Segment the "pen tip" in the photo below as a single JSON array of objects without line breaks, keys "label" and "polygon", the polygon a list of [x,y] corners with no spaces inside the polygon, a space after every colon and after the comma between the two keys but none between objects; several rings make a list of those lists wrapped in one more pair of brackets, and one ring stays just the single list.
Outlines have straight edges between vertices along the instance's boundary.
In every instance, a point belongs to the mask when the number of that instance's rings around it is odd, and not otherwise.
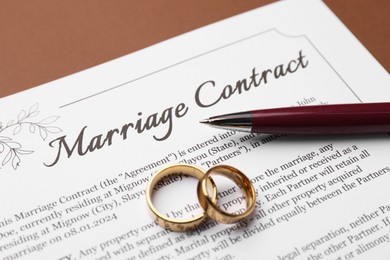
[{"label": "pen tip", "polygon": [[199,122],[205,124],[207,124],[211,121],[208,119],[202,119],[204,120],[200,120]]}]

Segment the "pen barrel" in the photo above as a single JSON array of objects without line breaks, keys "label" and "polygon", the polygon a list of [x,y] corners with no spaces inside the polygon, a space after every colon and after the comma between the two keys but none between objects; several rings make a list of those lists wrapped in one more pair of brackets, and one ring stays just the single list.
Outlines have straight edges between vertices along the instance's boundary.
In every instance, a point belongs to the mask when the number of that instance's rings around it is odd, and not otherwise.
[{"label": "pen barrel", "polygon": [[252,132],[257,133],[290,134],[337,134],[360,133],[383,133],[390,132],[390,103],[367,103],[365,104],[320,105],[316,106],[309,106],[256,110],[251,112],[252,116]]}]

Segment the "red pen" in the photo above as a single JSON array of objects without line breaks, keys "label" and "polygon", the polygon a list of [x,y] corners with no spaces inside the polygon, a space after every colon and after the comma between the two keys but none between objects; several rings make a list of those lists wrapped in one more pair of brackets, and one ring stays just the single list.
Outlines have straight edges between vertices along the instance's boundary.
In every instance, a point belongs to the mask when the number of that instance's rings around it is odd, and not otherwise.
[{"label": "red pen", "polygon": [[216,116],[200,121],[211,126],[227,130],[242,131],[256,133],[279,134],[350,134],[373,133],[383,133],[390,132],[390,103],[358,103],[356,104],[318,105],[255,110]]}]

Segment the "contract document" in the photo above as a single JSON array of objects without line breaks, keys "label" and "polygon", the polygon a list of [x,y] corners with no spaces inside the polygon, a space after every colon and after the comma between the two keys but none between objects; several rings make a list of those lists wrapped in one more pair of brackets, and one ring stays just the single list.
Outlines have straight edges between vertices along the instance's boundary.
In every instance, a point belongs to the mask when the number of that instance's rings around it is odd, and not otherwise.
[{"label": "contract document", "polygon": [[[390,134],[299,136],[252,134],[214,129],[201,124],[199,120],[220,114],[266,108],[328,104],[382,102],[390,102],[390,76],[323,2],[315,0],[297,1],[282,1],[232,17],[70,76],[0,99],[0,258],[5,260],[24,259],[225,259],[317,260],[322,259],[388,259],[390,252],[390,138]],[[256,208],[251,216],[235,224],[227,225],[208,220],[195,229],[184,232],[171,232],[155,224],[148,213],[145,192],[149,180],[157,171],[177,163],[191,164],[206,170],[214,166],[224,164],[235,167],[247,175],[256,190]],[[153,201],[162,213],[175,218],[188,218],[203,212],[196,198],[196,180],[180,173],[156,186]],[[246,208],[240,191],[227,183],[218,184],[218,206],[229,212],[241,212]]]}]

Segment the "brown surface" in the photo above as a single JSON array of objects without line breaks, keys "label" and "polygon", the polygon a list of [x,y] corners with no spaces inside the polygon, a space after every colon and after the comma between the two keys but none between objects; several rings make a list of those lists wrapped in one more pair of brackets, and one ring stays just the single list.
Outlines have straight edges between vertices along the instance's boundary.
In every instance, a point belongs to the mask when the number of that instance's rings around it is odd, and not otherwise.
[{"label": "brown surface", "polygon": [[[0,98],[59,78],[138,50],[155,43],[233,15],[273,2],[272,0],[254,0],[250,1],[234,0],[215,0],[211,1],[183,0],[119,0],[115,1],[99,0],[83,0],[55,1],[45,0],[25,1],[17,0],[9,1],[1,0],[0,7]],[[390,71],[389,49],[390,29],[389,23],[390,0],[324,0],[328,5],[386,69]]]}]

